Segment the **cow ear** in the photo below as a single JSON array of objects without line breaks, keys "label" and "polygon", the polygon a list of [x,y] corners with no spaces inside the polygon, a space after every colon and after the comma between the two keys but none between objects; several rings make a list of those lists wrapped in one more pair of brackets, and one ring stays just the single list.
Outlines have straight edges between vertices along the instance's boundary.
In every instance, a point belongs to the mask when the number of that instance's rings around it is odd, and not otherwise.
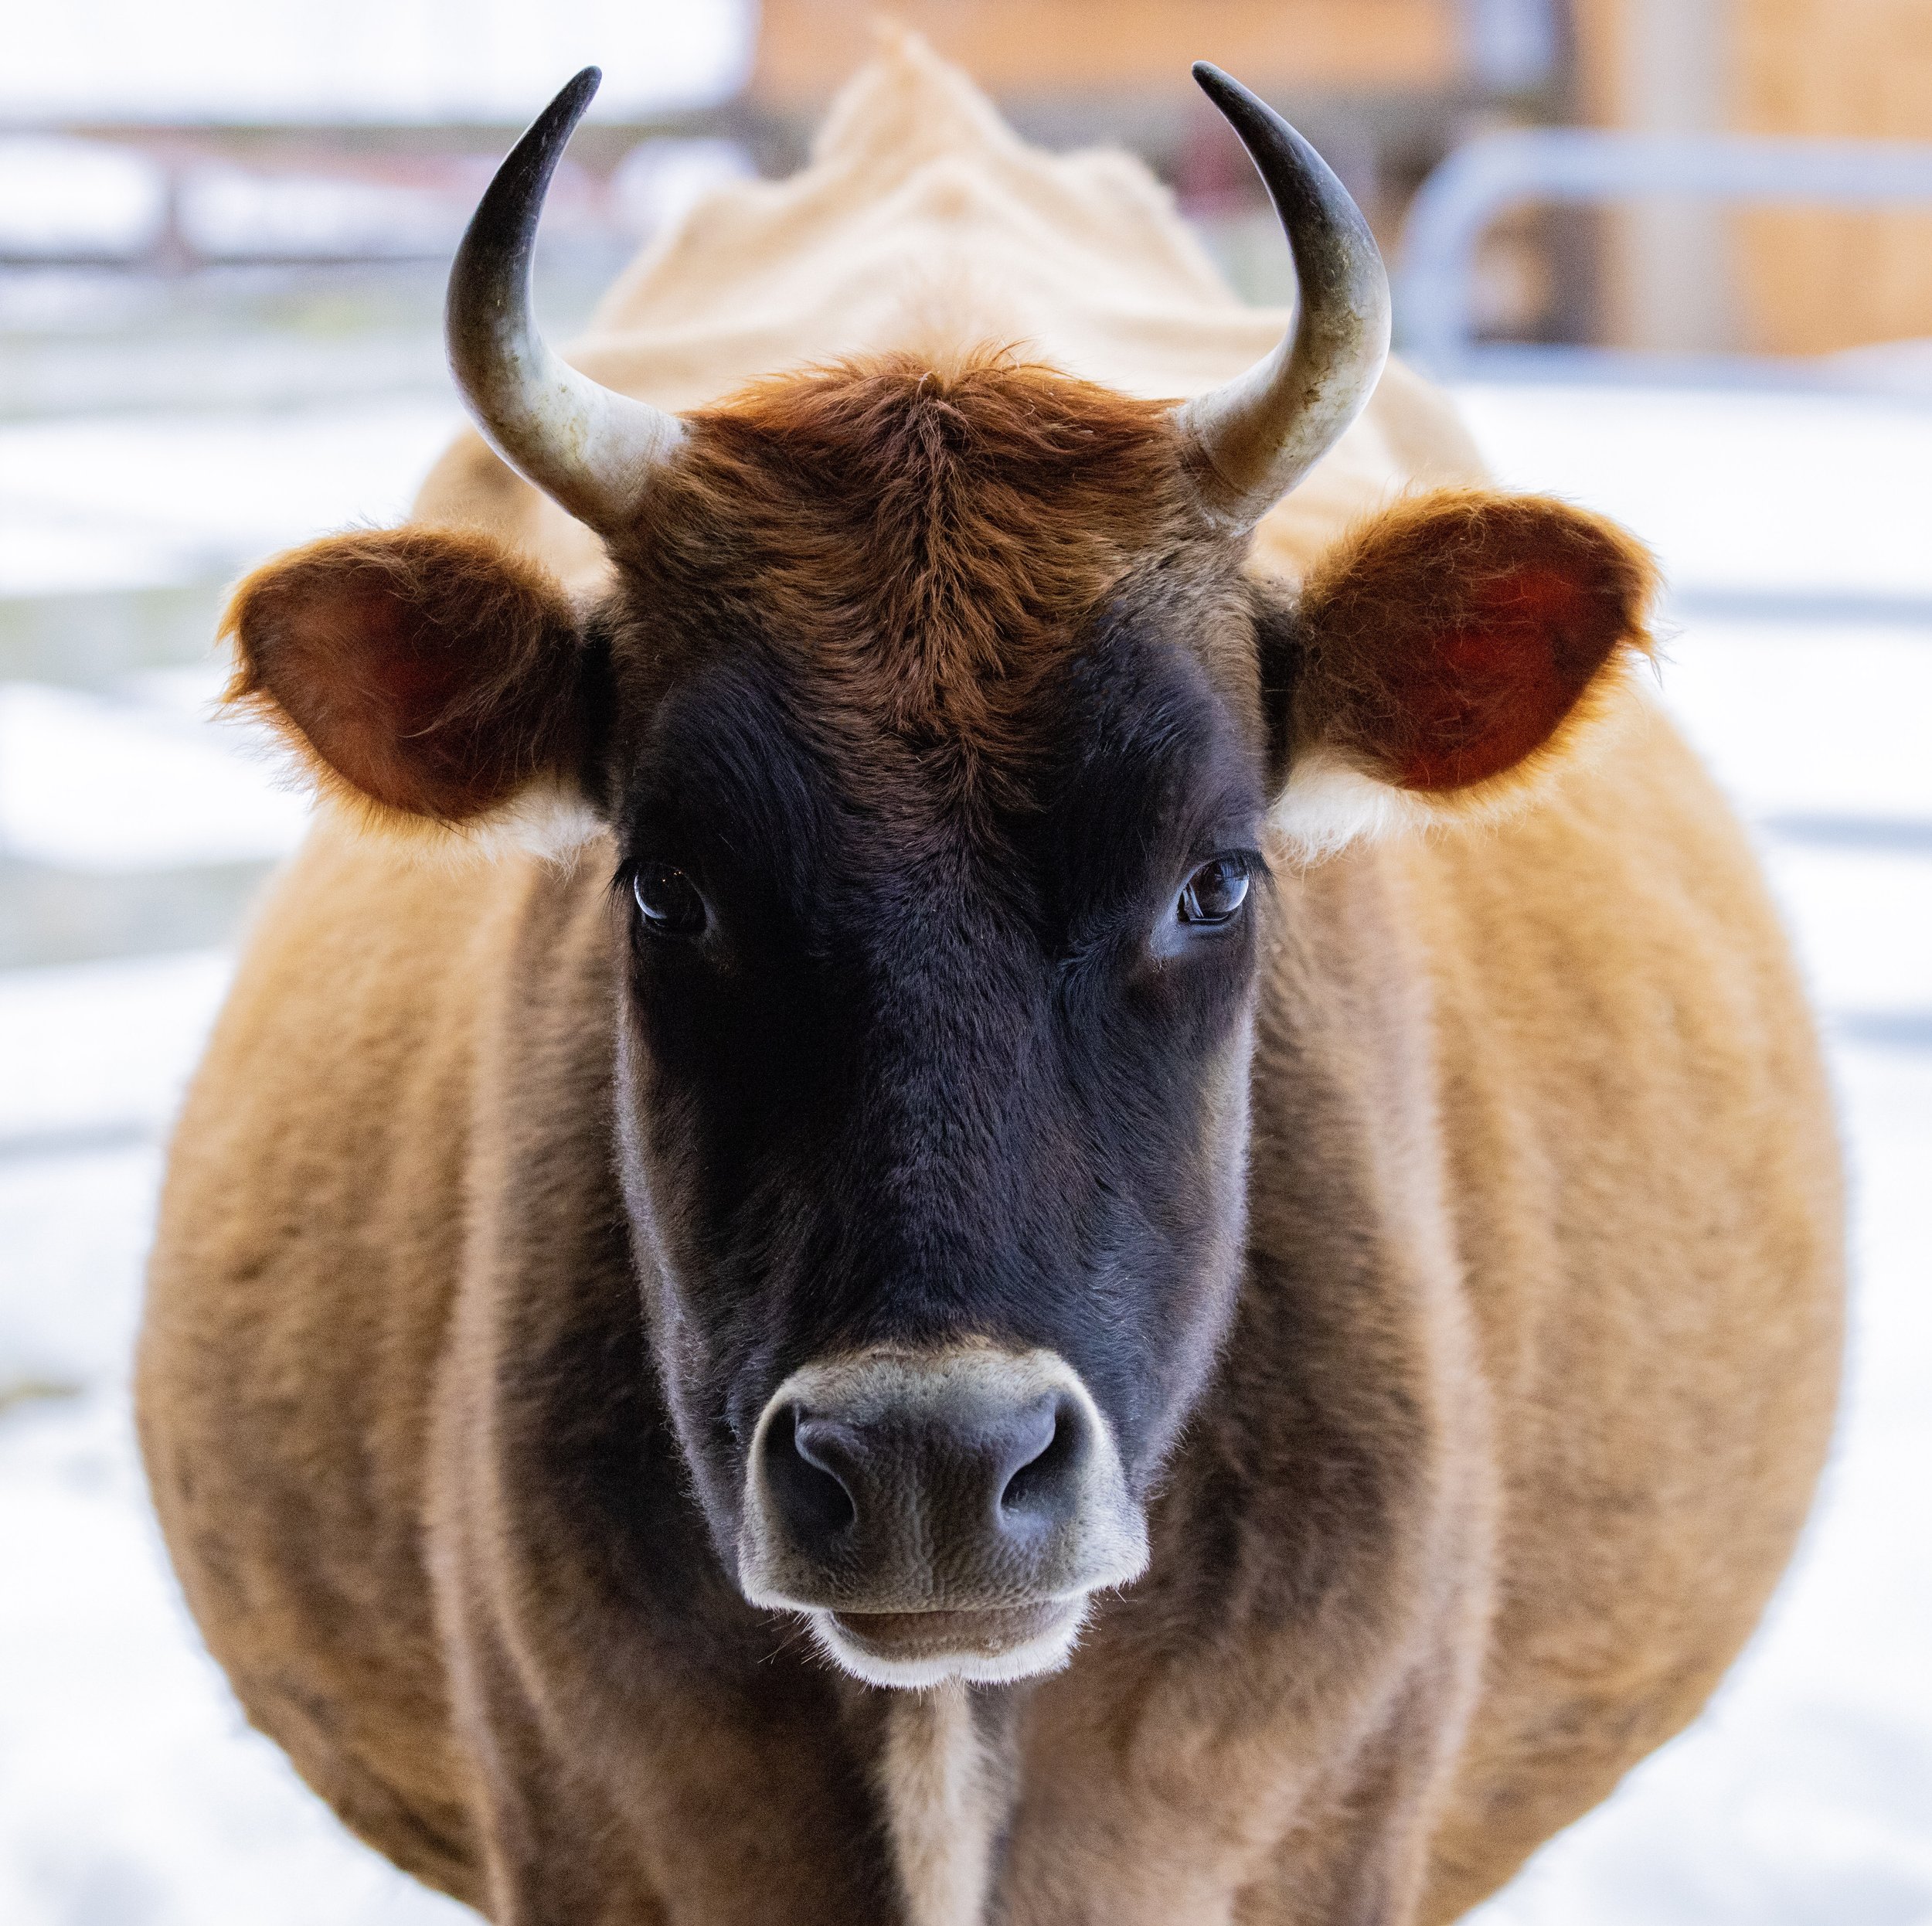
[{"label": "cow ear", "polygon": [[267,720],[294,750],[320,785],[388,829],[442,827],[472,835],[493,832],[553,850],[583,841],[597,826],[583,790],[595,731],[603,663],[562,589],[548,574],[481,535],[413,527],[328,538],[277,559],[245,579],[223,618],[238,662],[225,699]]},{"label": "cow ear", "polygon": [[1593,723],[1615,709],[1625,666],[1654,647],[1646,624],[1657,577],[1648,553],[1611,522],[1551,499],[1456,489],[1406,499],[1356,530],[1312,573],[1287,621],[1264,626],[1264,675],[1274,692],[1275,744],[1286,778],[1271,818],[1281,835],[1311,857],[1392,829],[1488,814],[1529,794],[1537,774],[1570,750]]}]

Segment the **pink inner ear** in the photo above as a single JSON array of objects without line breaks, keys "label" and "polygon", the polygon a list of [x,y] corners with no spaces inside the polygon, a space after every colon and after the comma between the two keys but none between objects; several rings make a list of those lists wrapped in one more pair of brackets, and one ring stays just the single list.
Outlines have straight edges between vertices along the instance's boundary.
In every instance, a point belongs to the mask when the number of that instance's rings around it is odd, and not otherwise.
[{"label": "pink inner ear", "polygon": [[264,566],[240,586],[225,619],[237,643],[237,672],[227,699],[254,709],[286,732],[321,775],[387,808],[454,823],[489,811],[539,771],[561,769],[570,759],[579,717],[580,653],[574,611],[555,584],[484,536],[406,527],[323,539]]},{"label": "pink inner ear", "polygon": [[308,623],[292,624],[275,677],[277,693],[328,762],[362,790],[393,806],[437,815],[447,809],[443,792],[477,773],[463,766],[474,754],[468,731],[441,727],[462,689],[465,665],[461,647],[393,594],[351,591],[331,599],[318,597]]},{"label": "pink inner ear", "polygon": [[446,714],[459,691],[463,663],[449,640],[423,622],[410,623],[396,601],[383,595],[358,596],[344,607],[341,619],[359,635],[362,645],[359,652],[366,700],[380,713],[378,723],[387,736],[402,740],[420,737]]},{"label": "pink inner ear", "polygon": [[1561,723],[1615,645],[1616,630],[1579,581],[1549,566],[1528,566],[1472,584],[1465,607],[1454,622],[1422,629],[1406,661],[1393,669],[1391,694],[1401,718],[1395,761],[1401,786],[1416,790],[1452,790],[1498,776],[1534,753]]}]

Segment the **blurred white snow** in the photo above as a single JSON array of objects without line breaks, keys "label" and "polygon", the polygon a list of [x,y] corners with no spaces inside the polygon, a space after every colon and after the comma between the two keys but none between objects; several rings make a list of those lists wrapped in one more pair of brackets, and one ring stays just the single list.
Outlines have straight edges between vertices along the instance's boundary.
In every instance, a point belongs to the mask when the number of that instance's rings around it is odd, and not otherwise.
[{"label": "blurred white snow", "polygon": [[309,806],[299,791],[264,789],[262,772],[277,759],[257,735],[232,726],[219,732],[206,725],[219,685],[213,675],[200,679],[205,699],[200,714],[178,717],[157,706],[32,684],[0,684],[0,812],[9,854],[73,871],[119,872],[282,856],[301,839]]},{"label": "blurred white snow", "polygon": [[89,417],[0,424],[0,595],[22,595],[216,580],[279,548],[345,526],[389,523],[403,515],[423,472],[462,420],[453,400],[299,407],[249,413]]},{"label": "blurred white snow", "polygon": [[141,155],[106,143],[58,136],[15,135],[0,139],[0,243],[22,256],[82,254],[111,257],[136,256],[157,239],[166,216],[166,183],[163,172]]},{"label": "blurred white snow", "polygon": [[148,0],[62,0],[59,5],[9,8],[0,75],[0,120],[140,124],[188,123],[522,122],[570,72],[594,61],[607,73],[592,117],[624,120],[713,104],[736,92],[749,66],[754,13],[748,0],[708,0],[682,5],[628,0],[209,0],[158,6]]},{"label": "blurred white snow", "polygon": [[[1765,1629],[1706,1716],[1555,1844],[1481,1915],[1483,1926],[1932,1926],[1932,410],[1855,396],[1490,386],[1461,399],[1503,477],[1607,509],[1658,546],[1682,603],[1662,682],[1668,701],[1755,823],[1829,1023],[1855,1182],[1857,1291],[1849,1400],[1823,1505]],[[343,1835],[267,1743],[249,1733],[182,1614],[145,1508],[127,1423],[124,1380],[164,1127],[227,978],[226,958],[211,953],[1,973],[0,1388],[32,1390],[0,1415],[0,1919],[15,1926],[420,1926],[464,1915],[417,1890]],[[393,516],[454,420],[449,410],[410,403],[241,417],[99,419],[0,428],[0,593],[198,580],[326,529]],[[263,761],[198,717],[219,676],[207,669],[130,677],[105,692],[0,684],[0,843],[100,873],[281,850],[301,829],[301,810]],[[1808,598],[1798,621],[1753,604],[1771,590]]]},{"label": "blurred white snow", "polygon": [[639,240],[648,240],[679,221],[702,198],[714,189],[753,177],[756,170],[748,153],[740,143],[719,137],[662,137],[643,141],[629,151],[612,174],[608,186],[612,213],[621,229]]}]

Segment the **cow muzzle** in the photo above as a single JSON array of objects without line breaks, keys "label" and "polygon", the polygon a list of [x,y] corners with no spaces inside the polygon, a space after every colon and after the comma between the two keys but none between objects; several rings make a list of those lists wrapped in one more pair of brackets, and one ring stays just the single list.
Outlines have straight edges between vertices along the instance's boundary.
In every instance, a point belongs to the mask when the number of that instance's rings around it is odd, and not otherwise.
[{"label": "cow muzzle", "polygon": [[1148,1555],[1145,1516],[1129,1496],[1112,1433],[1076,1373],[1054,1353],[964,1345],[927,1353],[882,1349],[802,1367],[769,1400],[754,1432],[738,1551],[741,1589],[753,1604],[808,1612],[821,1645],[845,1669],[873,1684],[919,1687],[951,1678],[1004,1681],[1058,1668],[1070,1655],[1094,1592],[1137,1577]]}]

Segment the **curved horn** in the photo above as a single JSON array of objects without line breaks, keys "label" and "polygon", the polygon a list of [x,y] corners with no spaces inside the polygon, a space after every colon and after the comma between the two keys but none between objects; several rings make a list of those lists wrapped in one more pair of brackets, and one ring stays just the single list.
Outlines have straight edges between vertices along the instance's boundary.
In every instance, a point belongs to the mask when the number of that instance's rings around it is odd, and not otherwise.
[{"label": "curved horn", "polygon": [[1298,308],[1293,329],[1271,352],[1236,379],[1180,406],[1175,419],[1195,449],[1202,497],[1212,510],[1243,527],[1251,527],[1301,479],[1352,423],[1373,391],[1389,350],[1390,309],[1386,275],[1370,229],[1347,192],[1311,146],[1272,109],[1218,68],[1204,61],[1193,65],[1193,76],[1240,138],[1262,178],[1289,240],[1298,280]]},{"label": "curved horn", "polygon": [[529,296],[533,243],[544,199],[560,155],[600,83],[600,70],[587,66],[568,82],[504,160],[474,214],[453,264],[445,305],[445,345],[452,373],[480,432],[508,464],[581,520],[601,532],[619,533],[640,499],[651,470],[665,461],[685,433],[676,417],[600,386],[561,361],[549,349],[536,328]]}]

